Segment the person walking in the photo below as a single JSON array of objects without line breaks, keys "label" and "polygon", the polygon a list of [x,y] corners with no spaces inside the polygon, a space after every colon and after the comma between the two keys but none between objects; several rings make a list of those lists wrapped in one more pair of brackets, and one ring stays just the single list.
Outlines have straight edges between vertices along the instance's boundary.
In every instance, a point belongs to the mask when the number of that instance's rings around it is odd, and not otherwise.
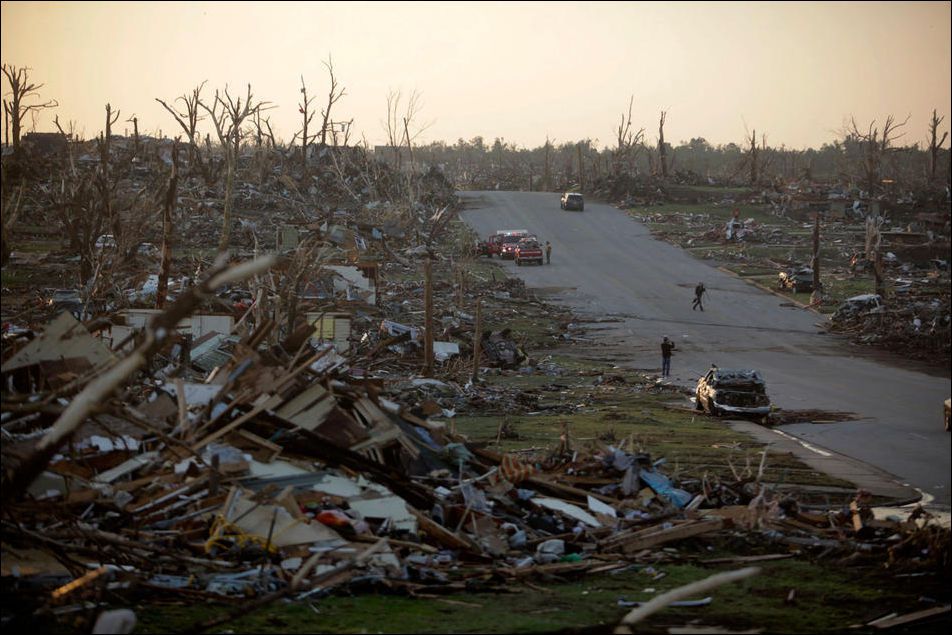
[{"label": "person walking", "polygon": [[675,346],[674,342],[670,341],[668,337],[664,336],[661,344],[662,358],[662,377],[670,377],[670,370],[672,351],[675,350]]},{"label": "person walking", "polygon": [[704,286],[703,281],[696,286],[695,291],[695,298],[692,306],[692,310],[696,310],[699,308],[703,313],[702,297],[706,290]]},{"label": "person walking", "polygon": [[550,242],[546,241],[545,245],[546,263],[546,264],[550,264],[551,258],[552,247]]}]

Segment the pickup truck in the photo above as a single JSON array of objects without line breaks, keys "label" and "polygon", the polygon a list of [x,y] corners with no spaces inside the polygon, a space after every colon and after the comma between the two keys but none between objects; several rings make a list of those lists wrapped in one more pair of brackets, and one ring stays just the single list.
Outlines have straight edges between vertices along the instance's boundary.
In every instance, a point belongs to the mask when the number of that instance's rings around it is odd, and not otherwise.
[{"label": "pickup truck", "polygon": [[516,246],[514,259],[517,266],[521,266],[524,262],[534,262],[539,265],[543,265],[543,251],[541,246],[535,237],[523,238]]},{"label": "pickup truck", "polygon": [[[476,244],[476,256],[487,256],[491,258],[494,254],[503,257],[507,257],[504,248],[507,243],[512,243],[512,249],[514,249],[514,244],[523,238],[529,236],[528,230],[499,230],[490,236],[485,241],[481,241]],[[512,258],[512,252],[507,255]]]}]

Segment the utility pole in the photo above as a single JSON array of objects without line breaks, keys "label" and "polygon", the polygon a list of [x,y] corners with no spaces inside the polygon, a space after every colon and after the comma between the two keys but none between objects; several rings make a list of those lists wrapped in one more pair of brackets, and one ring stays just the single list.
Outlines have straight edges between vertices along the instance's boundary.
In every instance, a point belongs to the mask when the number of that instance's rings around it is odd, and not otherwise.
[{"label": "utility pole", "polygon": [[425,295],[424,299],[425,307],[425,331],[424,336],[425,356],[424,377],[432,377],[433,371],[433,320],[432,287],[431,260],[425,261]]},{"label": "utility pole", "polygon": [[811,265],[813,273],[813,291],[811,297],[811,304],[817,305],[821,302],[822,296],[820,274],[820,259],[819,255],[820,247],[820,212],[815,213],[815,222],[813,230],[813,255]]},{"label": "utility pole", "polygon": [[580,142],[577,146],[578,167],[579,183],[579,191],[584,193],[584,168],[583,163],[582,148]]},{"label": "utility pole", "polygon": [[478,377],[481,355],[481,333],[482,329],[481,320],[481,298],[477,298],[476,303],[476,312],[473,351],[473,367],[471,380],[474,384],[478,381]]},{"label": "utility pole", "polygon": [[544,168],[544,178],[545,186],[546,190],[551,190],[551,184],[550,161],[549,157],[550,153],[550,145],[547,137],[546,142],[544,150],[544,157],[545,161]]}]

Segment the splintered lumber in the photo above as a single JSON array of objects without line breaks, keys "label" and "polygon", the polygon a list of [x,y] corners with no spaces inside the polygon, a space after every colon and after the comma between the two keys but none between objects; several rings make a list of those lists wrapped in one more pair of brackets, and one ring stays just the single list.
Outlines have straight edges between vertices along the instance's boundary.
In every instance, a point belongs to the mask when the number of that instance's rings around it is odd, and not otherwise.
[{"label": "splintered lumber", "polygon": [[656,597],[640,606],[635,608],[622,618],[620,625],[615,629],[614,634],[628,634],[632,632],[629,626],[638,622],[675,602],[694,596],[702,595],[713,589],[726,584],[742,580],[760,573],[761,569],[756,566],[743,569],[717,574],[693,583],[673,589]]},{"label": "splintered lumber", "polygon": [[798,553],[788,553],[784,554],[770,554],[755,556],[743,556],[700,560],[699,563],[704,564],[736,564],[767,561],[785,559],[795,557]]},{"label": "splintered lumber", "polygon": [[596,566],[597,562],[592,561],[570,563],[572,562],[561,563],[554,563],[542,565],[535,565],[522,568],[500,567],[497,570],[502,573],[516,579],[535,576],[555,576],[588,571]]},{"label": "splintered lumber", "polygon": [[872,626],[878,629],[885,629],[890,628],[949,613],[952,609],[951,605],[945,605],[915,612],[900,616],[891,615],[869,622],[866,626]]},{"label": "splintered lumber", "polygon": [[616,536],[601,543],[602,548],[607,551],[620,549],[627,554],[669,543],[675,541],[719,530],[724,527],[723,519],[718,518],[686,523],[665,529],[650,529]]},{"label": "splintered lumber", "polygon": [[[590,496],[608,504],[621,505],[620,500],[594,492],[574,487],[536,476],[530,476],[525,481],[539,491],[552,496],[568,498],[575,500],[585,501]],[[502,461],[502,455],[483,448],[474,447],[467,445],[468,449],[475,455],[480,458],[488,461],[495,465],[499,465]]]},{"label": "splintered lumber", "polygon": [[169,335],[180,321],[194,312],[204,298],[212,294],[219,287],[225,284],[239,281],[267,270],[277,261],[274,256],[268,256],[214,271],[200,283],[191,287],[177,299],[168,310],[155,316],[147,329],[142,344],[121,359],[84,387],[72,400],[54,424],[38,442],[34,450],[20,465],[12,477],[3,479],[3,485],[0,489],[0,501],[4,504],[16,499],[43,470],[58,450],[73,434],[82,423],[121,386],[152,358],[167,341]]},{"label": "splintered lumber", "polygon": [[[322,554],[316,553],[303,564],[301,568],[293,578],[291,583],[283,588],[245,603],[236,610],[220,617],[190,625],[184,632],[203,632],[243,616],[296,591],[303,581],[305,577],[316,565]],[[344,562],[333,569],[311,580],[310,584],[321,584],[362,563],[372,555],[387,546],[387,538],[382,538],[373,545],[355,557]]]},{"label": "splintered lumber", "polygon": [[417,520],[421,530],[433,538],[436,542],[445,547],[451,549],[457,549],[469,551],[479,551],[471,543],[428,517],[424,514],[410,506],[407,507],[410,512]]}]

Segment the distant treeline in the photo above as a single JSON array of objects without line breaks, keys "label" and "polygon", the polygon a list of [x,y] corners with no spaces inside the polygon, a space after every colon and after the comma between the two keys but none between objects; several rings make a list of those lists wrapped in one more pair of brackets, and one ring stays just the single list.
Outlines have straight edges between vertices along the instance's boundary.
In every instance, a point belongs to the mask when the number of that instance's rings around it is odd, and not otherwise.
[{"label": "distant treeline", "polygon": [[[796,181],[836,183],[863,188],[874,182],[894,184],[911,189],[948,184],[949,178],[949,149],[938,149],[935,179],[931,178],[931,158],[929,149],[917,145],[876,148],[879,166],[870,166],[870,141],[848,134],[817,149],[796,150],[757,143],[755,150],[732,143],[714,146],[700,136],[674,146],[665,143],[668,179],[702,185],[752,185],[751,161],[757,161],[756,186]],[[533,148],[521,148],[498,137],[490,145],[478,136],[468,141],[460,139],[454,144],[436,142],[414,148],[414,157],[427,164],[440,166],[452,180],[462,187],[520,189],[535,188],[561,189],[579,184],[579,166],[582,165],[581,184],[621,172],[636,176],[661,177],[660,148],[645,144],[629,149],[623,160],[618,149],[596,148],[591,139],[557,144],[549,143]]]}]

